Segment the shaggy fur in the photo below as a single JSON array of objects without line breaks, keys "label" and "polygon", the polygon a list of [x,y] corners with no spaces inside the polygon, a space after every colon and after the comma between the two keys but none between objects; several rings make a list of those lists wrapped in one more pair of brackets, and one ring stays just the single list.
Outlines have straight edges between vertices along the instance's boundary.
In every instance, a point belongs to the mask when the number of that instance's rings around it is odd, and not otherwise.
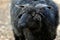
[{"label": "shaggy fur", "polygon": [[13,27],[13,31],[15,39],[16,40],[54,40],[56,37],[56,32],[58,24],[58,18],[59,20],[58,13],[58,8],[56,4],[51,0],[12,0],[11,3],[11,23]]}]

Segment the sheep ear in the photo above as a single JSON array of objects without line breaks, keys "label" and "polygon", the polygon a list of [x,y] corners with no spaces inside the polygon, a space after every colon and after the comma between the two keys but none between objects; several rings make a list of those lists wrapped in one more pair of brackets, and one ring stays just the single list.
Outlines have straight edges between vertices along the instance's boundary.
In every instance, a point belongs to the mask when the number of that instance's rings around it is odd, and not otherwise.
[{"label": "sheep ear", "polygon": [[31,5],[27,4],[23,4],[25,5],[15,5],[15,7],[20,8],[29,7]]},{"label": "sheep ear", "polygon": [[50,6],[46,7],[49,9],[52,9],[52,7]]},{"label": "sheep ear", "polygon": [[43,4],[38,4],[34,7],[38,7],[42,8],[43,7],[47,7],[49,5]]},{"label": "sheep ear", "polygon": [[24,6],[23,5],[19,6],[21,5],[15,5],[15,7],[20,8],[24,8]]}]

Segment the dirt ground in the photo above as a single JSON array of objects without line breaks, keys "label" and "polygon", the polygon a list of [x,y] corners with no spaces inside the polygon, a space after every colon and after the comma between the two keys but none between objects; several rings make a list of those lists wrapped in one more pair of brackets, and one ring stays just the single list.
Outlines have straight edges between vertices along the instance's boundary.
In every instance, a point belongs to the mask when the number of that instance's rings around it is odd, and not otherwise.
[{"label": "dirt ground", "polygon": [[[10,23],[10,0],[0,0],[0,40],[14,40],[13,32],[12,31],[12,27]],[[55,40],[60,40],[60,25],[58,25],[57,32],[57,36]],[[54,0],[57,4],[60,10],[60,1],[58,0]],[[59,16],[59,18],[60,18],[60,17]]]}]

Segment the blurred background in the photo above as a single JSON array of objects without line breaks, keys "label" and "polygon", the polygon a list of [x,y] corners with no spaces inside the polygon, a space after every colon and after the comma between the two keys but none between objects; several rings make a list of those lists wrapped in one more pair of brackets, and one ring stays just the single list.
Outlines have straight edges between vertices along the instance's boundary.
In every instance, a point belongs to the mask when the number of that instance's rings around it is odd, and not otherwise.
[{"label": "blurred background", "polygon": [[[0,40],[14,40],[13,32],[12,31],[12,27],[10,23],[10,0],[0,0]],[[55,40],[60,40],[60,25],[58,25],[57,32],[57,36]],[[60,0],[52,0],[55,1],[59,8],[60,10]],[[59,15],[60,15],[60,14],[59,13]],[[59,18],[60,20],[60,17]],[[59,22],[59,24],[60,24],[60,23]]]}]

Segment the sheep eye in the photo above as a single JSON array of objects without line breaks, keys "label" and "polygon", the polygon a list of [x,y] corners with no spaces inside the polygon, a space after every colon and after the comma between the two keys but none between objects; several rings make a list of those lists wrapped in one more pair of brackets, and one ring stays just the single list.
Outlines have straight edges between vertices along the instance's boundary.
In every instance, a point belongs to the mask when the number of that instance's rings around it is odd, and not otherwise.
[{"label": "sheep eye", "polygon": [[49,9],[52,9],[52,7],[50,6],[46,7]]},{"label": "sheep eye", "polygon": [[36,1],[38,0],[33,0]]},{"label": "sheep eye", "polygon": [[20,8],[24,8],[24,6],[22,5],[15,5],[15,7]]},{"label": "sheep eye", "polygon": [[23,15],[21,14],[17,17],[19,18]]},{"label": "sheep eye", "polygon": [[19,6],[22,8],[24,8],[24,6]]}]

